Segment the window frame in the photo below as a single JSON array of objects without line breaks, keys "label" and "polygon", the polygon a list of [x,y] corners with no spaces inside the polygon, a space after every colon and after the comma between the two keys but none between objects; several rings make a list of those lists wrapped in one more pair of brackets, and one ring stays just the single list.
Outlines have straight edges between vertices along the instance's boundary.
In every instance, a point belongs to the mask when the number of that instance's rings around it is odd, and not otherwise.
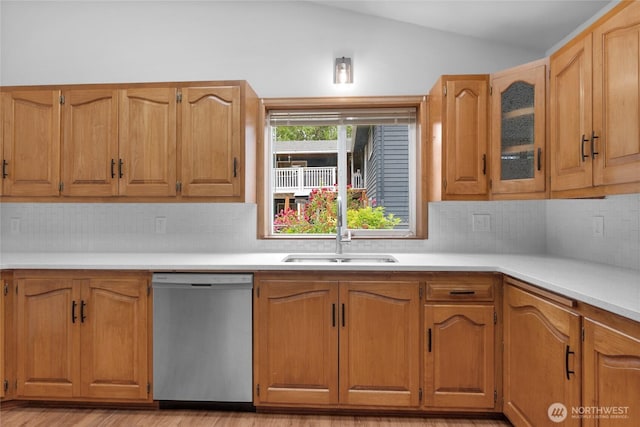
[{"label": "window frame", "polygon": [[270,228],[270,217],[272,213],[270,207],[270,172],[267,168],[267,160],[271,157],[270,149],[267,118],[270,110],[335,109],[392,108],[416,108],[416,139],[415,154],[417,158],[415,170],[415,234],[407,236],[389,235],[382,233],[375,233],[359,234],[353,237],[360,239],[427,239],[427,191],[428,187],[425,181],[426,173],[426,152],[428,127],[426,122],[428,105],[426,96],[406,96],[388,97],[337,97],[315,98],[265,98],[261,100],[260,107],[256,157],[256,179],[258,235],[258,239],[331,239],[332,235],[298,235],[274,234]]}]

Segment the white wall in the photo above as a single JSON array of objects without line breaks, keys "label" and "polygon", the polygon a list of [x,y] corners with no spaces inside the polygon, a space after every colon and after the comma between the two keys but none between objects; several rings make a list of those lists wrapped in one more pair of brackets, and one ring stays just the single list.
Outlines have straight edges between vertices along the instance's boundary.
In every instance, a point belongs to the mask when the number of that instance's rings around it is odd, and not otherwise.
[{"label": "white wall", "polygon": [[[356,95],[417,95],[426,93],[440,74],[471,73],[489,73],[542,57],[544,52],[524,51],[502,45],[300,1],[225,2],[221,1],[177,2],[21,1],[1,0],[0,85],[8,85],[244,79],[250,82],[260,97]],[[352,86],[339,88],[332,84],[333,61],[336,56],[352,56],[356,80]]]}]

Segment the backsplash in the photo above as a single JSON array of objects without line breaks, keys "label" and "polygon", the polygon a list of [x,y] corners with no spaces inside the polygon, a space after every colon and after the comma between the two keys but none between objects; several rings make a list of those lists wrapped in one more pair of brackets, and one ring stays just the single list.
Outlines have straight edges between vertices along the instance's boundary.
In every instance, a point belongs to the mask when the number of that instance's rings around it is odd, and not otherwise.
[{"label": "backsplash", "polygon": [[605,199],[565,200],[548,200],[546,204],[547,236],[547,254],[573,258],[640,270],[640,194],[629,194],[631,195],[610,196]]},{"label": "backsplash", "polygon": [[[267,251],[273,252],[332,251],[336,248],[334,240],[260,240],[256,238],[257,206],[249,204],[212,204],[200,203],[162,204],[144,204],[6,203],[1,206],[0,219],[2,241],[1,250],[5,252],[60,251],[83,252],[244,252]],[[354,240],[345,251],[444,252],[520,253],[543,253],[545,249],[545,209],[542,203],[534,201],[504,202],[442,202],[429,204],[429,240]],[[473,214],[483,215],[488,219],[489,231],[473,231]]]},{"label": "backsplash", "polygon": [[[0,251],[5,252],[61,251],[76,252],[292,252],[334,251],[335,240],[260,240],[256,238],[257,206],[250,204],[214,204],[200,203],[158,204],[118,203],[108,204],[44,203],[5,203],[0,206]],[[441,202],[429,204],[429,240],[355,240],[344,251],[363,252],[426,252],[547,254],[598,262],[640,270],[640,193],[595,200],[494,201],[490,202]]]}]

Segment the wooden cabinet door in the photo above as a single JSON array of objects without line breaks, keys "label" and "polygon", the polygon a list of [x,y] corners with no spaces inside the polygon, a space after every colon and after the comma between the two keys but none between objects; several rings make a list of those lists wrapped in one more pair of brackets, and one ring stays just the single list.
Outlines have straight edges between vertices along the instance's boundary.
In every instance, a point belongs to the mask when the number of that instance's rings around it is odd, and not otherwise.
[{"label": "wooden cabinet door", "polygon": [[559,54],[551,57],[550,96],[550,136],[551,158],[551,191],[578,189],[592,186],[593,163],[591,157],[592,107],[592,38],[590,33]]},{"label": "wooden cabinet door", "polygon": [[446,110],[445,135],[445,163],[446,195],[486,195],[488,190],[487,182],[488,160],[488,76],[478,80],[446,80],[446,87],[445,106]]},{"label": "wooden cabinet door", "polygon": [[427,304],[425,308],[425,329],[427,333],[427,340],[425,348],[425,402],[427,406],[449,408],[481,408],[492,409],[494,405],[495,380],[494,365],[494,305],[463,305]]},{"label": "wooden cabinet door", "polygon": [[222,86],[203,88],[183,88],[182,111],[182,131],[181,135],[182,153],[182,194],[186,196],[215,196],[232,197],[241,195],[242,158],[240,103],[240,86]]},{"label": "wooden cabinet door", "polygon": [[81,298],[81,393],[83,397],[117,399],[144,399],[148,398],[147,385],[149,381],[148,370],[148,311],[147,280],[140,278],[99,279],[93,278],[84,282]]},{"label": "wooden cabinet door", "polygon": [[2,383],[0,386],[0,399],[5,399],[5,386],[4,388],[5,381],[8,381],[6,373],[6,364],[7,359],[5,355],[7,348],[5,344],[5,336],[6,332],[5,327],[5,316],[7,312],[5,293],[5,288],[8,295],[9,287],[8,281],[5,280],[4,273],[0,271],[0,283],[2,288],[0,291],[0,364],[0,382]]},{"label": "wooden cabinet door", "polygon": [[63,187],[62,194],[70,196],[110,196],[117,195],[118,185],[117,171],[118,153],[118,103],[117,90],[99,89],[92,90],[70,90],[63,92],[64,102],[62,109],[63,124],[62,133],[62,177]]},{"label": "wooden cabinet door", "polygon": [[59,194],[60,170],[60,91],[53,90],[7,92],[2,94],[2,106],[4,142],[4,154],[3,159],[6,164],[4,168],[3,194],[11,196],[53,196]]},{"label": "wooden cabinet door", "polygon": [[3,383],[0,391],[0,397],[4,400],[10,400],[15,396],[16,380],[16,334],[15,311],[15,288],[12,279],[12,273],[7,271],[0,272],[2,287],[0,294],[0,304],[1,309],[0,318],[0,381]]},{"label": "wooden cabinet door", "polygon": [[254,302],[256,313],[254,321],[256,335],[254,352],[257,372],[254,373],[258,391],[254,399],[256,403],[324,405],[334,405],[338,403],[338,328],[337,324],[338,286],[337,281],[318,281],[302,280],[261,280],[256,283],[256,298]]},{"label": "wooden cabinet door", "polygon": [[410,281],[350,281],[340,283],[340,402],[349,405],[370,405],[396,407],[416,407],[419,403],[420,371],[420,337],[419,328],[420,318],[419,283]]},{"label": "wooden cabinet door", "polygon": [[491,150],[492,194],[515,193],[527,193],[544,192],[545,188],[546,124],[546,65],[536,61],[536,65],[519,67],[511,71],[503,72],[492,78],[491,85],[492,89],[491,102],[492,113],[491,126]]},{"label": "wooden cabinet door", "polygon": [[17,301],[17,397],[71,398],[79,393],[80,308],[77,303],[80,298],[80,283],[69,279],[37,278],[18,278],[17,283],[18,290]]},{"label": "wooden cabinet door", "polygon": [[633,3],[596,28],[593,35],[593,127],[596,137],[594,144],[594,185],[601,185],[640,182],[640,4]]},{"label": "wooden cabinet door", "polygon": [[118,170],[120,179],[119,194],[126,196],[171,196],[176,194],[176,102],[177,90],[173,88],[139,88],[121,90],[119,109],[119,141],[120,156]]},{"label": "wooden cabinet door", "polygon": [[582,415],[582,426],[587,427],[593,426],[614,427],[637,426],[640,418],[640,409],[637,404],[640,400],[640,332],[635,336],[630,336],[607,326],[589,319],[584,319],[584,363],[583,367],[584,377],[583,407],[598,408],[606,415],[596,419],[593,415],[588,414]]},{"label": "wooden cabinet door", "polygon": [[[512,286],[507,286],[505,290],[504,309],[504,413],[515,426],[540,426],[553,424],[550,417],[567,416],[562,424],[568,426],[580,426],[580,420],[570,416],[571,408],[580,406],[581,396],[580,316],[569,310]],[[550,415],[550,406],[557,403],[564,405],[564,411],[557,410]]]}]

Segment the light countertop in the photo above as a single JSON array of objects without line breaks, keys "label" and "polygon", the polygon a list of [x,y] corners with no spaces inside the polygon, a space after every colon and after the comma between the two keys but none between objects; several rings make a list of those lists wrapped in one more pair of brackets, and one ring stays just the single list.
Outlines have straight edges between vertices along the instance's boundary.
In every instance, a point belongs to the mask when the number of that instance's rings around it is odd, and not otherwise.
[{"label": "light countertop", "polygon": [[392,253],[398,263],[329,263],[307,262],[286,263],[282,262],[287,253],[243,253],[231,254],[209,253],[2,253],[0,260],[0,269],[95,269],[169,271],[226,271],[249,272],[269,270],[378,271],[437,271],[500,272],[529,283],[640,322],[640,271],[581,261],[537,255],[467,254],[443,253]]}]

